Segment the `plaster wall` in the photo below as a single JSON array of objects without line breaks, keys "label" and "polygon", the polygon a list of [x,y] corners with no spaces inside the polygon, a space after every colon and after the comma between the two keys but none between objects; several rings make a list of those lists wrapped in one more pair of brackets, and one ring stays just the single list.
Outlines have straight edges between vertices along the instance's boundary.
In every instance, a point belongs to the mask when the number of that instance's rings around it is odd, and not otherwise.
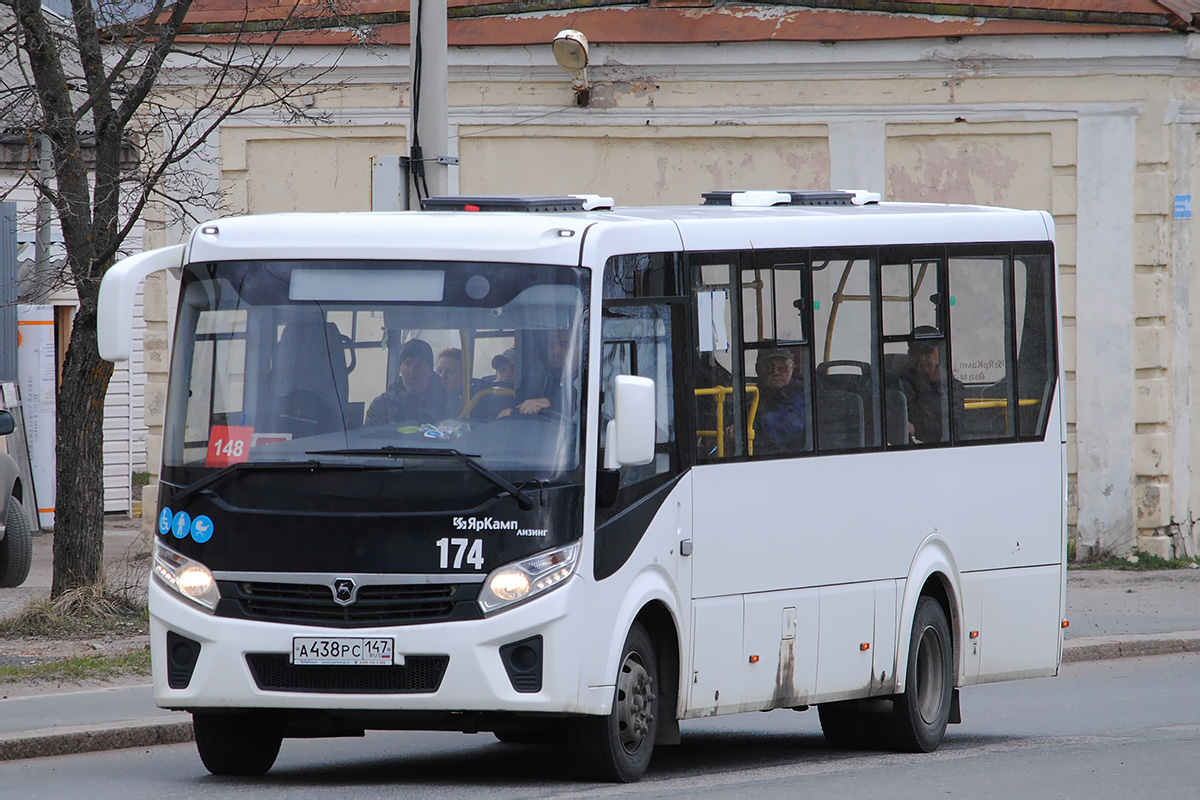
[{"label": "plaster wall", "polygon": [[[621,204],[696,203],[702,191],[743,187],[868,188],[894,200],[983,203],[1050,210],[1057,230],[1068,446],[1069,523],[1082,544],[1104,549],[1156,546],[1194,512],[1200,487],[1190,468],[1200,433],[1187,407],[1193,389],[1188,356],[1200,342],[1186,320],[1196,300],[1190,222],[1172,220],[1172,196],[1191,186],[1195,128],[1172,132],[1200,108],[1200,69],[1190,60],[1187,37],[1126,37],[1101,44],[1083,36],[1054,39],[949,43],[895,42],[824,48],[806,45],[599,49],[589,108],[575,108],[569,80],[540,52],[525,48],[479,48],[451,54],[449,152],[462,160],[451,172],[451,190],[467,194],[588,192],[614,196]],[[341,74],[355,86],[313,96],[314,106],[329,110],[329,125],[281,127],[253,116],[223,125],[214,173],[229,213],[370,208],[370,156],[406,153],[407,50],[383,61],[348,62]],[[1181,551],[1191,524],[1171,547]]]}]

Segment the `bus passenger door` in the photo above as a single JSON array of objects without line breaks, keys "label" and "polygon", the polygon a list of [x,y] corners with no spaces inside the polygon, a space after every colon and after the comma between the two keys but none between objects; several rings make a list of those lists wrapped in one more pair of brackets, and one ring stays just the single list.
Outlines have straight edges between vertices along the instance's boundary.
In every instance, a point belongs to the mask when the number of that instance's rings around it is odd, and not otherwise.
[{"label": "bus passenger door", "polygon": [[688,478],[684,476],[676,433],[675,409],[681,405],[680,350],[685,332],[681,330],[685,317],[678,302],[607,301],[603,310],[601,370],[602,400],[600,430],[602,452],[607,423],[613,416],[612,380],[617,375],[636,375],[654,380],[656,399],[656,440],[654,461],[642,466],[625,466],[620,469],[618,493],[613,504],[596,508],[596,577],[599,581],[613,574],[629,560],[635,548],[642,547],[645,555],[638,558],[637,569],[653,562],[663,566],[673,577],[681,616],[680,625],[685,628],[691,591],[691,559],[682,553],[691,528],[691,496]]}]

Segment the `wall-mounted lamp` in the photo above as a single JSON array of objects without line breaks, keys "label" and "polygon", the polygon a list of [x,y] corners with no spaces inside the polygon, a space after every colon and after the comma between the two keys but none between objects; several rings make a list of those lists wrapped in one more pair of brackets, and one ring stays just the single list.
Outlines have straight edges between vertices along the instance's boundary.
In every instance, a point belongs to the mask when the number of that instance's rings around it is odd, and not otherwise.
[{"label": "wall-mounted lamp", "polygon": [[576,104],[580,106],[587,106],[591,97],[586,75],[586,69],[588,62],[588,43],[586,37],[579,31],[567,29],[558,33],[553,41],[553,50],[556,61],[565,70],[572,73]]}]

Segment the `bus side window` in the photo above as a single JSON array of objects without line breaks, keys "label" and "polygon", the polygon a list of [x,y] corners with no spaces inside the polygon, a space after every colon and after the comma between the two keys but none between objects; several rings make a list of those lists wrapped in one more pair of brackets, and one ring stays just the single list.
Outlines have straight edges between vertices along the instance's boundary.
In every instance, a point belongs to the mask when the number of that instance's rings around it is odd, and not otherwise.
[{"label": "bus side window", "polygon": [[1015,258],[1014,276],[1016,305],[1014,311],[1017,357],[1017,386],[1019,393],[1019,433],[1022,438],[1043,438],[1046,433],[1046,424],[1058,373],[1056,357],[1056,304],[1054,290],[1054,261],[1051,253],[1045,251],[1031,254],[1018,253]]},{"label": "bus side window", "polygon": [[950,414],[952,403],[946,359],[945,310],[941,271],[945,248],[926,248],[885,249],[880,268],[884,390],[884,429],[887,446],[893,448],[916,444],[949,444],[951,427],[960,429],[962,413]]},{"label": "bus side window", "polygon": [[597,522],[606,521],[680,472],[679,455],[676,445],[675,394],[675,371],[672,336],[673,327],[672,312],[678,309],[666,304],[620,303],[604,307],[602,325],[601,381],[602,397],[600,431],[600,449],[603,454],[607,424],[613,417],[613,378],[618,375],[636,375],[654,380],[656,400],[656,458],[647,465],[621,467],[620,488],[616,505],[597,509]]},{"label": "bus side window", "polygon": [[745,415],[748,439],[747,453],[752,459],[808,452],[812,445],[810,361],[807,334],[805,273],[796,253],[767,251],[754,253],[754,265],[741,271],[741,313],[744,345]]},{"label": "bus side window", "polygon": [[954,363],[952,373],[962,396],[962,429],[956,431],[956,440],[975,441],[1011,438],[1016,435],[1016,408],[1012,367],[1012,313],[1009,286],[1011,272],[1007,246],[1001,252],[953,253],[948,261],[950,289],[953,304],[950,308],[951,336]]},{"label": "bus side window", "polygon": [[846,253],[813,253],[811,263],[814,355],[817,363],[814,385],[816,444],[819,451],[843,451],[877,447],[882,443],[881,394],[875,328],[877,296],[873,290],[872,269],[874,260],[872,250]]}]

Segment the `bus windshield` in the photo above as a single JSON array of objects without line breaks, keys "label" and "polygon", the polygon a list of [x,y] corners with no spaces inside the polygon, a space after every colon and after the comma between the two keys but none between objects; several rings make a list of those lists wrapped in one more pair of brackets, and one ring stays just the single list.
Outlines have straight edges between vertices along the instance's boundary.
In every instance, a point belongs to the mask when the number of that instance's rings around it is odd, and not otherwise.
[{"label": "bus windshield", "polygon": [[[254,261],[192,264],[184,270],[164,443],[164,478],[179,487],[235,465],[309,463],[315,466],[393,468],[402,453],[405,469],[464,470],[508,476],[504,480],[566,481],[579,479],[584,390],[582,372],[588,279],[584,269],[520,264],[348,261]],[[439,458],[443,449],[470,458]]]}]

